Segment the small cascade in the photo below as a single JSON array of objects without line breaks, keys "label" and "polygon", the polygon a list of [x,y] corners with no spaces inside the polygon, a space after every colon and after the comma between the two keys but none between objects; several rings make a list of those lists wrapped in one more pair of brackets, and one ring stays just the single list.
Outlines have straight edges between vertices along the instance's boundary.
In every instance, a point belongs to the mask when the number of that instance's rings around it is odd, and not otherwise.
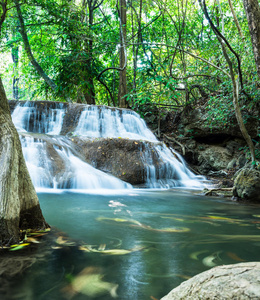
[{"label": "small cascade", "polygon": [[29,172],[31,176],[33,183],[36,188],[67,189],[120,189],[131,188],[131,185],[96,169],[81,160],[72,153],[73,147],[64,142],[62,138],[57,137],[53,140],[48,139],[38,138],[34,135],[31,136],[27,133],[20,136],[23,152]]},{"label": "small cascade", "polygon": [[19,132],[26,132],[41,133],[53,135],[58,135],[61,131],[63,119],[65,112],[65,110],[62,103],[57,103],[55,108],[50,108],[48,109],[45,107],[41,109],[36,109],[33,102],[28,101],[24,103],[19,103],[14,110],[12,114],[12,117],[14,124]]},{"label": "small cascade", "polygon": [[28,135],[20,135],[20,138],[22,146],[23,154],[33,183],[36,188],[42,187],[49,188],[55,188],[55,180],[51,171],[52,170],[51,161],[49,157],[47,152],[46,143],[41,139]]},{"label": "small cascade", "polygon": [[90,138],[98,138],[102,137],[107,138],[107,137],[112,138],[126,138],[131,139],[142,140],[157,141],[156,137],[153,134],[147,127],[143,119],[141,119],[139,115],[133,111],[116,109],[117,108],[110,109],[104,106],[87,106],[83,112],[82,112],[77,126],[75,132],[76,135],[89,137]]},{"label": "small cascade", "polygon": [[196,188],[200,188],[202,185],[201,181],[206,179],[202,176],[198,176],[192,173],[188,168],[182,157],[176,152],[172,149],[167,148],[164,144],[159,144],[154,147],[153,154],[148,146],[143,154],[143,161],[146,167],[147,187],[152,188],[172,188],[177,187]]},{"label": "small cascade", "polygon": [[[63,147],[61,148],[55,147],[56,151],[58,152],[60,156],[65,162],[69,162],[67,165],[67,171],[61,176],[66,178],[65,179],[63,184],[58,187],[63,188],[68,189],[66,188],[79,189],[122,189],[131,188],[131,185],[120,180],[101,171],[96,169],[90,165],[82,161],[69,150]],[[60,182],[60,177],[57,181]]]}]

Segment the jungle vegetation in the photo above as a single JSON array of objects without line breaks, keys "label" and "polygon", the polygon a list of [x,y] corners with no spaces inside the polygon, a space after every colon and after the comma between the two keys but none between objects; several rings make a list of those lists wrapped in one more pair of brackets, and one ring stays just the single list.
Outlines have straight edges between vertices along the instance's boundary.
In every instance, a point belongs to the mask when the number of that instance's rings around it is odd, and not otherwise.
[{"label": "jungle vegetation", "polygon": [[[0,1],[6,19],[2,26],[2,34],[0,46],[2,78],[8,99],[31,100],[52,100],[115,106],[132,108],[143,114],[152,110],[154,106],[166,109],[190,108],[198,104],[206,107],[210,116],[209,123],[225,125],[231,120],[230,116],[235,114],[242,131],[248,115],[259,109],[260,47],[259,0],[175,0],[57,0],[11,0]],[[251,149],[249,137],[243,134]]]}]

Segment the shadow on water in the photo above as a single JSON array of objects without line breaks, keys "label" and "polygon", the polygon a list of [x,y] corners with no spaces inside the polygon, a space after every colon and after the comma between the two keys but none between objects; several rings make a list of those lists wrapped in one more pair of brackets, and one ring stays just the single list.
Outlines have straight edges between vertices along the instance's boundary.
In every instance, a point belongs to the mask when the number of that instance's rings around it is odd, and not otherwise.
[{"label": "shadow on water", "polygon": [[183,281],[214,266],[219,265],[259,260],[260,233],[260,207],[243,205],[212,198],[207,198],[184,191],[148,191],[132,190],[124,194],[114,194],[102,195],[65,192],[56,194],[50,193],[40,193],[39,197],[42,209],[48,223],[53,226],[52,231],[38,239],[38,243],[33,243],[17,251],[6,250],[1,254],[0,267],[1,272],[0,299],[7,300],[11,299],[28,300],[88,299],[107,300],[117,297],[121,300],[136,299],[159,299]]}]

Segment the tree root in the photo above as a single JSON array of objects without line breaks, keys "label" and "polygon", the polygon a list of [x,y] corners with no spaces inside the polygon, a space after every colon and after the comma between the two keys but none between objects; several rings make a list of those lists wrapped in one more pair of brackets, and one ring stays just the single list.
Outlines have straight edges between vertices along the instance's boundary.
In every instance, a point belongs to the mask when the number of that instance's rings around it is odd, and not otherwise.
[{"label": "tree root", "polygon": [[164,137],[170,141],[171,141],[177,144],[181,147],[182,151],[182,155],[184,156],[186,152],[185,150],[185,146],[176,140],[175,138],[167,136],[166,134],[163,134]]},{"label": "tree root", "polygon": [[231,192],[233,188],[215,188],[211,189],[205,192],[204,195],[207,196],[212,194],[212,192],[220,191],[229,192],[230,191]]}]

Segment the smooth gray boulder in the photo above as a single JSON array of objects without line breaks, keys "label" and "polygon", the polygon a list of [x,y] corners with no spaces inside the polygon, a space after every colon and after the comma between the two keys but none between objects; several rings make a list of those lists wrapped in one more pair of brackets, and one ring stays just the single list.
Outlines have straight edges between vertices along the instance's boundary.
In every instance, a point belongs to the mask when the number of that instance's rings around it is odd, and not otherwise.
[{"label": "smooth gray boulder", "polygon": [[233,300],[260,300],[260,262],[247,262],[231,265],[218,266],[209,270],[199,274],[184,282],[173,290],[167,295],[160,300]]}]

